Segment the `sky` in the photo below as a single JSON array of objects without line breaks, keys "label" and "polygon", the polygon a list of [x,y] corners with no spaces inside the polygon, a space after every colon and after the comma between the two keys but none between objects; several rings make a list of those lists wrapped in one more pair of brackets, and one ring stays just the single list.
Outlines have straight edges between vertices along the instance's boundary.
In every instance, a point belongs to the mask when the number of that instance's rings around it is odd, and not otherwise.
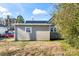
[{"label": "sky", "polygon": [[12,17],[17,18],[18,15],[22,15],[25,21],[28,20],[35,20],[39,21],[40,20],[44,21],[48,21],[51,17],[50,13],[51,15],[51,11],[53,15],[53,11],[54,13],[56,9],[56,4],[46,3],[0,3],[0,17],[6,18],[6,15],[10,15]]}]

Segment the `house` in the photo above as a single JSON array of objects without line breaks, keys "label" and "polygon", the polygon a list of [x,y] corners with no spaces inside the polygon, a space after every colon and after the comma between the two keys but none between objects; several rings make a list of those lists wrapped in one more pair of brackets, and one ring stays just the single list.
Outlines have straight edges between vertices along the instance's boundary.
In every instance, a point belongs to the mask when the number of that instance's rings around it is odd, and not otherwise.
[{"label": "house", "polygon": [[52,32],[56,31],[54,27],[54,25],[50,24],[49,21],[26,21],[26,23],[18,23],[14,24],[15,26],[15,40],[50,40],[50,33],[52,30]]},{"label": "house", "polygon": [[6,33],[4,32],[7,31],[7,27],[4,25],[0,24],[0,34]]}]

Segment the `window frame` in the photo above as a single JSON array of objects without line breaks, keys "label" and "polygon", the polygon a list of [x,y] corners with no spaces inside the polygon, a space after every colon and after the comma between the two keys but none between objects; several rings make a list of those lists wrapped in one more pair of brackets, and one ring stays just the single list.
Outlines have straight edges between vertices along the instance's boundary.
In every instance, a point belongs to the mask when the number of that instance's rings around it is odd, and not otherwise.
[{"label": "window frame", "polygon": [[26,29],[29,28],[30,28],[30,32],[27,33],[32,33],[32,27],[25,27],[25,32],[27,32]]}]

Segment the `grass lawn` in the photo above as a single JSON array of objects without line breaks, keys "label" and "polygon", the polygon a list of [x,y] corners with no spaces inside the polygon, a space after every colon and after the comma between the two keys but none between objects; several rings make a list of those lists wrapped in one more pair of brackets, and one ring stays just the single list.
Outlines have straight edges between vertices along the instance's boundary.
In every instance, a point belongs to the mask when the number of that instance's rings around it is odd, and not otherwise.
[{"label": "grass lawn", "polygon": [[77,49],[72,47],[63,40],[59,40],[49,41],[15,41],[12,39],[5,39],[2,41],[0,41],[0,55],[5,56],[28,56],[26,55],[31,56],[29,55],[36,56],[79,56],[79,49]]}]

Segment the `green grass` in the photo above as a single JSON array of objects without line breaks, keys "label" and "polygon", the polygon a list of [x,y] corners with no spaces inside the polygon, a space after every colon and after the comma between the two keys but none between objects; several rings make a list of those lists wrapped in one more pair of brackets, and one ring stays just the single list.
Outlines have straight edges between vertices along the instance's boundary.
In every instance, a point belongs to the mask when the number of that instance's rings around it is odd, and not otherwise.
[{"label": "green grass", "polygon": [[40,55],[45,56],[79,56],[79,49],[77,49],[73,47],[72,48],[69,44],[64,41],[66,40],[62,40],[48,41],[15,41],[12,39],[5,39],[2,41],[0,41],[0,55],[5,56],[15,56],[13,55],[20,56],[30,56],[28,55],[37,56],[42,56]]},{"label": "green grass", "polygon": [[79,49],[74,48],[76,47],[70,47],[72,46],[67,43],[66,42],[65,40],[61,42],[61,47],[62,47],[64,51],[64,55],[67,56],[79,56]]}]

